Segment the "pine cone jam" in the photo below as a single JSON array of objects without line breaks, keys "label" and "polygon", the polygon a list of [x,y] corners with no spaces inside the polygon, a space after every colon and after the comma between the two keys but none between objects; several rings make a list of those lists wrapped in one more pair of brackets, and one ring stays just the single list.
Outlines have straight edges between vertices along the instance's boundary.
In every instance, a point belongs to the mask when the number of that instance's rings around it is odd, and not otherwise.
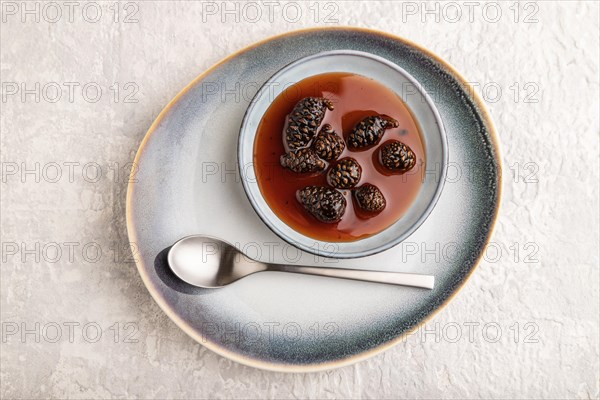
[{"label": "pine cone jam", "polygon": [[288,119],[288,125],[286,129],[285,139],[288,147],[291,150],[307,147],[317,132],[319,126],[323,120],[326,110],[334,110],[333,103],[328,99],[321,97],[307,97],[298,101],[290,113]]},{"label": "pine cone jam", "polygon": [[342,73],[329,73],[310,77],[291,86],[275,99],[264,115],[258,127],[254,147],[254,172],[263,197],[276,215],[294,230],[317,240],[332,242],[346,242],[358,240],[381,232],[402,217],[417,196],[421,183],[421,171],[425,162],[424,146],[416,123],[407,107],[395,93],[376,81],[357,75]]},{"label": "pine cone jam", "polygon": [[340,189],[348,189],[357,185],[360,180],[362,172],[362,169],[358,162],[352,158],[348,157],[338,161],[338,162],[329,169],[328,174],[328,182],[332,187]]},{"label": "pine cone jam", "polygon": [[413,151],[405,144],[397,140],[393,140],[381,146],[380,151],[381,164],[391,171],[404,173],[413,168],[416,162],[416,157]]},{"label": "pine cone jam", "polygon": [[311,214],[320,221],[326,223],[332,223],[340,221],[346,209],[346,201],[343,195],[338,191],[334,189],[322,186],[308,186],[298,191],[297,196],[299,201],[305,208]]},{"label": "pine cone jam", "polygon": [[304,148],[297,151],[291,151],[285,154],[280,157],[280,163],[283,167],[287,168],[296,173],[309,173],[324,170],[326,166],[325,162],[319,158],[314,150],[310,148]]},{"label": "pine cone jam", "polygon": [[362,120],[357,124],[348,138],[348,145],[355,149],[372,146],[378,144],[386,130],[392,128],[397,128],[399,125],[398,121],[388,116],[374,115],[375,116],[370,116]]},{"label": "pine cone jam", "polygon": [[374,185],[370,184],[366,184],[355,190],[354,194],[359,208],[366,212],[373,213],[379,213],[384,209],[386,205],[386,201],[384,196],[382,192]]},{"label": "pine cone jam", "polygon": [[313,147],[317,155],[324,160],[335,160],[339,158],[346,146],[342,137],[337,134],[329,124],[325,124],[315,140]]}]

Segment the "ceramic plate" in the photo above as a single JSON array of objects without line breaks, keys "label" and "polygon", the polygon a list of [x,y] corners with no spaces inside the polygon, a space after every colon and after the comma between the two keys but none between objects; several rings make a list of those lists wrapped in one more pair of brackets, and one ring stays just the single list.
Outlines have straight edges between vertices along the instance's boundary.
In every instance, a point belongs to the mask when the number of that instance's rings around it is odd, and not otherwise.
[{"label": "ceramic plate", "polygon": [[[498,211],[501,188],[501,170],[499,149],[493,126],[483,104],[466,82],[453,68],[430,52],[410,42],[381,32],[350,28],[301,30],[269,39],[234,54],[201,75],[188,86],[161,112],[144,139],[136,156],[137,170],[128,191],[127,215],[130,240],[137,246],[136,262],[145,285],[165,313],[182,329],[200,343],[222,355],[244,364],[278,371],[311,371],[342,366],[370,356],[393,345],[447,303],[466,281],[476,267],[491,234]],[[238,170],[236,151],[240,125],[247,107],[259,88],[277,71],[300,58],[321,52],[341,49],[369,52],[398,65],[419,82],[427,90],[442,118],[448,141],[449,168],[444,189],[431,215],[412,235],[396,246],[378,254],[358,259],[337,260],[324,258],[299,250],[280,239],[257,216],[245,195]],[[191,234],[207,234],[225,239],[260,261],[431,274],[435,276],[436,288],[429,290],[279,273],[262,273],[250,276],[223,289],[209,290],[192,287],[176,278],[166,266],[166,252],[175,241]]]}]

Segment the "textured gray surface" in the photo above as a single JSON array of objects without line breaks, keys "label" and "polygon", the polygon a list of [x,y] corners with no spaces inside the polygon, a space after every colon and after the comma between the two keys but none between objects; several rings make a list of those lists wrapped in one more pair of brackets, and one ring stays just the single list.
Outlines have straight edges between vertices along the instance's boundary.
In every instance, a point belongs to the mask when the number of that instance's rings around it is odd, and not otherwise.
[{"label": "textured gray surface", "polygon": [[[94,24],[95,8],[80,2],[70,19],[65,4],[56,23],[55,11],[38,2],[40,22],[31,15],[22,16],[22,3],[3,2],[1,32],[2,132],[1,236],[2,246],[1,313],[2,327],[0,393],[3,398],[244,398],[255,397],[480,398],[595,398],[599,396],[598,152],[598,3],[502,3],[500,21],[494,22],[494,7],[479,2],[470,16],[468,7],[460,3],[461,19],[453,24],[456,10],[438,4],[439,16],[424,13],[437,3],[294,3],[286,8],[278,2],[271,11],[262,4],[260,18],[239,3],[238,23],[235,14],[224,14],[222,3],[156,2],[117,4],[119,22],[115,22],[115,2],[101,3],[102,17]],[[247,368],[219,357],[184,335],[157,307],[143,285],[128,252],[124,213],[126,171],[146,130],[165,104],[200,72],[232,52],[273,34],[315,25],[331,26],[331,22],[377,28],[401,35],[437,52],[483,91],[502,142],[505,171],[503,208],[488,255],[469,283],[450,305],[405,342],[365,362],[333,371],[310,374],[279,374]],[[8,95],[23,83],[33,89],[39,81],[41,95]],[[91,81],[104,88],[101,98],[93,104],[94,85],[88,85],[87,100],[80,89]],[[137,5],[136,22],[121,22]],[[64,89],[62,98],[54,103],[56,84]],[[70,100],[68,82],[79,82]],[[98,164],[103,171],[96,179],[94,163]],[[34,170],[38,162],[40,176],[22,170]],[[303,13],[296,23],[294,9]],[[103,249],[98,261],[94,250]],[[57,164],[62,176],[56,181]]]}]

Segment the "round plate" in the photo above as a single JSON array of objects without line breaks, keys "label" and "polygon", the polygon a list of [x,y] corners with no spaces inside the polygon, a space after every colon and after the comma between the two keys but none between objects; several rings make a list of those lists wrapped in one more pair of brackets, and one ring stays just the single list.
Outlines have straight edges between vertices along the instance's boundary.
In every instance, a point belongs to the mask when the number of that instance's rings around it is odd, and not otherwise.
[{"label": "round plate", "polygon": [[[287,66],[270,78],[253,99],[243,119],[238,148],[238,157],[243,184],[249,199],[260,218],[277,234],[286,241],[303,250],[327,257],[340,258],[350,258],[363,257],[388,249],[402,241],[416,230],[428,217],[441,193],[445,179],[447,159],[447,142],[441,118],[435,107],[434,103],[417,81],[401,68],[381,57],[368,53],[351,50],[340,50],[319,53],[299,60]],[[397,94],[409,108],[420,129],[427,161],[419,193],[402,217],[383,231],[363,239],[350,242],[330,243],[317,240],[297,232],[278,217],[269,206],[262,194],[254,174],[244,175],[250,169],[246,165],[254,165],[254,144],[258,127],[263,116],[274,100],[293,84],[311,76],[331,72],[342,72],[360,75],[379,82]]]},{"label": "round plate", "polygon": [[[468,84],[453,68],[430,52],[410,42],[381,32],[351,28],[300,30],[269,39],[236,53],[201,75],[182,91],[160,114],[143,140],[135,160],[137,170],[128,189],[127,217],[130,240],[137,248],[136,259],[139,272],[150,293],[167,315],[190,336],[221,355],[251,366],[279,371],[311,371],[342,366],[370,356],[391,346],[446,304],[465,282],[476,267],[493,229],[499,206],[501,186],[500,155],[493,125],[482,103]],[[424,86],[442,117],[448,140],[449,168],[444,190],[429,218],[404,242],[379,254],[352,260],[325,259],[299,250],[283,241],[261,222],[244,193],[236,162],[236,147],[240,125],[245,112],[256,91],[276,72],[289,63],[312,54],[340,49],[369,52],[397,64]],[[205,234],[222,238],[238,246],[249,256],[263,261],[418,273],[435,275],[436,288],[429,290],[279,273],[261,273],[250,276],[223,289],[203,289],[192,287],[175,277],[166,264],[166,252],[175,241],[191,234]]]}]

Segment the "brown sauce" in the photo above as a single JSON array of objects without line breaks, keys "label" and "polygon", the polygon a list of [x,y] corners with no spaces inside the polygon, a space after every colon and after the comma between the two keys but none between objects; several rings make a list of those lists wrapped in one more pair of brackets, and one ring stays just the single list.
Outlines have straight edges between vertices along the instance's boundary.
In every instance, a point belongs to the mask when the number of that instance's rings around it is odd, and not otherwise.
[{"label": "brown sauce", "polygon": [[[333,242],[345,242],[357,240],[380,232],[398,220],[407,210],[416,197],[420,189],[422,171],[425,171],[425,154],[418,127],[410,111],[398,95],[378,82],[362,76],[344,73],[328,73],[307,78],[289,87],[276,98],[263,117],[259,125],[254,145],[254,165],[257,182],[264,197],[271,208],[280,219],[296,231],[317,240]],[[326,123],[331,124],[337,134],[346,137],[360,120],[370,115],[385,114],[399,121],[399,128],[388,129],[378,145],[361,151],[354,151],[346,148],[340,157],[353,157],[362,166],[362,177],[357,187],[365,183],[376,185],[385,197],[387,204],[382,212],[374,216],[365,215],[356,205],[351,190],[341,190],[347,202],[346,212],[340,222],[331,224],[320,222],[303,208],[296,198],[296,191],[310,185],[327,186],[326,173],[312,174],[298,174],[282,167],[279,161],[280,156],[285,153],[284,142],[284,130],[287,116],[299,100],[309,96],[329,98],[334,104],[335,110],[326,112],[322,125]],[[395,138],[409,146],[416,155],[417,163],[413,169],[404,174],[392,174],[382,166],[379,160],[379,148],[388,141]]]}]

